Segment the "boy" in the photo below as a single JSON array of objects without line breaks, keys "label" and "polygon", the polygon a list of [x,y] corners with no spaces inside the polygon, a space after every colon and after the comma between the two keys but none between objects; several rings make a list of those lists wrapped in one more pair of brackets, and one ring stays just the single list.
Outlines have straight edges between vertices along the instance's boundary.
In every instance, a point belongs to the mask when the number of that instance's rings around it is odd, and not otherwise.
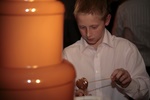
[{"label": "boy", "polygon": [[[72,45],[64,49],[63,54],[64,58],[73,64],[75,68],[77,76],[76,78],[79,79],[83,77],[84,77],[89,81],[88,90],[89,94],[93,95],[94,96],[98,96],[103,100],[128,100],[129,98],[147,100],[149,97],[150,80],[148,75],[144,66],[145,66],[142,58],[139,52],[135,46],[132,43],[127,40],[118,37],[112,36],[109,32],[105,27],[109,24],[111,17],[111,16],[108,11],[107,0],[76,0],[74,15],[76,19],[79,30],[81,34],[81,39]],[[97,81],[95,80],[100,80],[102,79],[103,81]],[[95,81],[95,82],[90,83],[90,81]],[[107,80],[103,80],[104,79],[108,79]]]}]

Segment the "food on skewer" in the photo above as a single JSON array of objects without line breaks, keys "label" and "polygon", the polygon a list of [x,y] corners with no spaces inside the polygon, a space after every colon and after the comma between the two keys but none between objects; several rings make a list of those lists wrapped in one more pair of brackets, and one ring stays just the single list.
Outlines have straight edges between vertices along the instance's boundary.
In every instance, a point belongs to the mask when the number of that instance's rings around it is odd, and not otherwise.
[{"label": "food on skewer", "polygon": [[83,96],[88,95],[88,90],[87,92],[88,84],[88,80],[87,79],[83,77],[84,78],[79,79],[76,81],[76,85],[78,88],[78,90],[76,90],[76,96]]}]

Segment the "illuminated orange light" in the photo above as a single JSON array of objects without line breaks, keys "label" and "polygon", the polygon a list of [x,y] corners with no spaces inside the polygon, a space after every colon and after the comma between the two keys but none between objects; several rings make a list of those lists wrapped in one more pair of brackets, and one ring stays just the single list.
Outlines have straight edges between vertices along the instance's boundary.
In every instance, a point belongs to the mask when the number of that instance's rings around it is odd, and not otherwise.
[{"label": "illuminated orange light", "polygon": [[36,82],[38,84],[42,81],[39,79],[37,79]]},{"label": "illuminated orange light", "polygon": [[36,8],[27,8],[26,7],[25,12],[36,12]]}]

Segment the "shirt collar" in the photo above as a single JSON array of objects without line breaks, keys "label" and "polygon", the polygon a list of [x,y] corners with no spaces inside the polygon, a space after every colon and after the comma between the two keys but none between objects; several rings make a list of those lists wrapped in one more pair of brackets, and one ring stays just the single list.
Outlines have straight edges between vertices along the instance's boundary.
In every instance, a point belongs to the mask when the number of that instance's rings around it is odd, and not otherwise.
[{"label": "shirt collar", "polygon": [[[103,36],[102,44],[113,48],[113,41],[112,40],[113,38],[110,32],[106,29],[105,28],[104,38]],[[88,48],[92,47],[81,37],[80,42],[81,40],[81,46],[80,47],[81,51],[83,51],[87,48]]]},{"label": "shirt collar", "polygon": [[113,48],[114,47],[113,42],[114,35],[113,37],[110,32],[106,29],[105,30],[104,37],[102,43],[107,45]]}]

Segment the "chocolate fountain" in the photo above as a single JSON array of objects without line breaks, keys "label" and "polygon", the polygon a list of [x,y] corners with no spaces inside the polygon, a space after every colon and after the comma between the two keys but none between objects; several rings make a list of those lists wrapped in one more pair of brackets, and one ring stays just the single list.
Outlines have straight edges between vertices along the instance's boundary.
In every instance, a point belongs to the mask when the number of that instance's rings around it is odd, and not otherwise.
[{"label": "chocolate fountain", "polygon": [[64,10],[65,12],[64,6],[60,1],[54,0],[1,0],[0,3],[0,97],[4,100],[73,100],[74,96],[73,95],[75,82],[75,71],[73,65],[62,58],[63,40],[63,32]]}]

